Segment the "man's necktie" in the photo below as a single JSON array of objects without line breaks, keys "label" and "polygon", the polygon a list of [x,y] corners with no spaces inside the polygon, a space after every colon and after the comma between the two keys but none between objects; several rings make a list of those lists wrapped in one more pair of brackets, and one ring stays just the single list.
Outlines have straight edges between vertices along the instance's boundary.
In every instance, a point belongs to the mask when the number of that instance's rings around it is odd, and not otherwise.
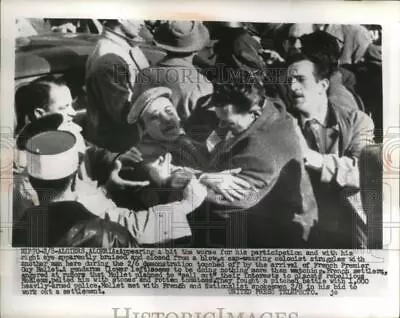
[{"label": "man's necktie", "polygon": [[318,124],[316,120],[314,119],[312,119],[305,122],[303,130],[303,134],[306,140],[308,145],[310,148],[311,149],[319,152],[319,148],[317,140],[317,137],[313,128],[313,126],[317,125]]}]

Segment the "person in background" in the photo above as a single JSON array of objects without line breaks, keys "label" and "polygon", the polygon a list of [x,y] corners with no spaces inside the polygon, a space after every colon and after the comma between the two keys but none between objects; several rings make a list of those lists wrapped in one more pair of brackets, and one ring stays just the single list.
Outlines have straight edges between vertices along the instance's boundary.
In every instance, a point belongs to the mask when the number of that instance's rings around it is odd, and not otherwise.
[{"label": "person in background", "polygon": [[295,54],[301,52],[302,48],[302,44],[301,37],[304,35],[312,33],[316,30],[315,26],[312,24],[300,23],[294,24],[285,24],[281,25],[281,26],[277,32],[277,38],[279,42],[278,53],[280,53],[282,57],[286,60],[290,55]]},{"label": "person in background", "polygon": [[[272,82],[267,78],[268,68],[265,59],[266,52],[263,50],[258,38],[253,35],[256,31],[254,25],[238,22],[216,22],[212,24],[214,36],[218,39],[213,48],[213,54],[215,55],[214,68],[214,72],[208,72],[208,77],[214,84],[218,84],[230,82],[239,72],[243,70],[251,72],[259,77],[260,81],[264,81],[265,91],[268,96],[275,99],[274,102],[283,104],[277,94],[275,87],[276,82]],[[204,130],[204,138],[199,140],[203,141],[208,138],[211,132],[217,128],[219,122],[214,109],[210,103],[208,107],[204,107],[201,112],[196,114],[190,124],[192,126],[199,127],[203,126],[209,128]],[[189,129],[185,129],[191,136],[196,137]]]},{"label": "person in background", "polygon": [[216,66],[218,67],[234,69],[244,69],[254,71],[263,69],[265,65],[259,53],[262,48],[260,44],[249,32],[241,22],[222,22],[218,34],[219,41],[214,46],[214,52],[216,56]]},{"label": "person in background", "polygon": [[265,90],[268,96],[272,97],[284,104],[286,108],[290,107],[290,102],[287,95],[287,87],[284,85],[287,77],[287,68],[285,60],[292,54],[300,51],[302,46],[300,38],[305,34],[308,34],[314,32],[314,28],[312,24],[274,24],[269,26],[269,31],[267,33],[268,38],[264,37],[261,41],[263,47],[259,50],[259,54],[262,58],[266,66],[265,72],[262,73],[265,84]]},{"label": "person in background", "polygon": [[355,88],[365,104],[365,112],[373,118],[375,125],[375,137],[377,142],[382,142],[383,136],[383,105],[382,82],[382,50],[380,45],[370,44],[365,53],[363,62],[357,64],[353,69],[357,79],[356,87]]},{"label": "person in background", "polygon": [[313,24],[297,23],[295,24],[283,24],[277,29],[275,34],[277,42],[276,43],[276,48],[283,58],[286,59],[292,54],[301,52],[303,44],[301,38],[304,35],[310,34],[318,30],[326,32],[335,38],[339,47],[340,56],[338,60],[340,64],[355,64],[361,61],[369,44],[372,43],[372,38],[367,29],[361,25],[329,24],[319,25],[321,24]]},{"label": "person in background", "polygon": [[303,157],[312,182],[319,209],[319,221],[310,237],[310,248],[358,248],[366,246],[362,236],[356,236],[357,222],[364,222],[365,216],[363,211],[352,206],[352,198],[359,196],[359,174],[358,159],[363,148],[369,143],[373,143],[374,135],[374,125],[370,117],[360,111],[339,106],[331,103],[328,97],[329,81],[332,75],[332,65],[325,55],[310,55],[298,54],[289,60],[289,87],[292,104],[299,127],[297,132],[301,142]]},{"label": "person in background", "polygon": [[137,37],[143,23],[142,21],[122,20],[107,20],[102,34],[94,50],[88,59],[86,67],[86,86],[88,98],[87,121],[85,136],[87,140],[100,147],[116,152],[122,152],[127,150],[137,142],[138,138],[135,128],[126,124],[126,113],[131,104],[137,74],[140,70],[149,66],[149,62],[139,47],[133,44],[133,40]]},{"label": "person in background", "polygon": [[15,94],[15,108],[17,123],[15,130],[15,135],[18,135],[21,130],[29,123],[45,115],[57,113],[63,115],[63,121],[57,129],[73,132],[78,141],[78,146],[82,154],[86,147],[81,133],[83,128],[73,122],[76,112],[73,107],[73,101],[69,87],[66,84],[61,78],[56,79],[53,75],[48,75],[37,79],[26,85],[19,87]]},{"label": "person in background", "polygon": [[339,64],[344,65],[351,65],[359,63],[363,61],[365,53],[368,47],[373,41],[372,35],[369,33],[368,29],[361,25],[353,24],[322,24],[324,25],[319,25],[319,29],[324,31],[330,34],[336,38],[338,43],[340,47],[341,54],[339,60]]},{"label": "person in background", "polygon": [[142,70],[137,78],[134,89],[133,100],[134,102],[142,93],[150,88],[161,86],[170,88],[172,91],[171,99],[183,124],[197,108],[203,106],[206,99],[213,91],[213,85],[198,70],[193,63],[193,59],[197,52],[203,49],[209,40],[209,34],[207,29],[202,23],[195,21],[168,21],[159,25],[154,34],[154,41],[160,48],[165,49],[167,53],[166,57],[153,66]]},{"label": "person in background", "polygon": [[[341,54],[341,49],[336,38],[326,32],[318,30],[318,26],[311,24],[282,24],[277,31],[277,38],[278,52],[281,52],[283,59],[290,59],[290,55],[295,55],[305,50],[313,54],[323,54],[330,59],[333,66],[337,69],[333,74],[330,80],[331,84],[328,93],[328,97],[334,102],[353,109],[359,109],[363,110],[363,102],[355,91],[356,78],[352,72],[338,65]],[[277,85],[278,94],[289,108],[291,104],[289,99],[286,85]],[[276,61],[275,67],[287,67],[286,62]]]},{"label": "person in background", "polygon": [[325,55],[332,65],[333,73],[330,79],[330,83],[328,91],[328,98],[332,103],[353,109],[364,110],[363,103],[358,95],[355,91],[355,86],[356,82],[354,74],[345,68],[339,66],[340,50],[337,40],[333,36],[326,32],[318,30],[312,33],[301,36],[302,47],[301,51],[308,55]]}]

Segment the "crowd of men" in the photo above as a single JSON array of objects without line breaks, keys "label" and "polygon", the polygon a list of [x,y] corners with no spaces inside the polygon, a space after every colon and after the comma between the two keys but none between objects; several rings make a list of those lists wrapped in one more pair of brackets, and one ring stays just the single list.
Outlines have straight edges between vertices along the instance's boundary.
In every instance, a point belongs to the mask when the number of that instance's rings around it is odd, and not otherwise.
[{"label": "crowd of men", "polygon": [[[365,27],[359,25],[263,24],[262,32],[257,24],[223,22],[106,20],[99,40],[86,65],[87,116],[83,128],[75,123],[71,92],[61,79],[48,76],[39,78],[17,90],[15,100],[17,121],[16,142],[19,151],[15,159],[13,246],[200,247],[265,248],[377,248],[380,243],[380,199],[369,200],[368,192],[379,193],[379,139],[379,132],[382,127],[382,83],[381,50]],[[145,27],[150,41],[167,53],[153,66],[135,41]]]}]

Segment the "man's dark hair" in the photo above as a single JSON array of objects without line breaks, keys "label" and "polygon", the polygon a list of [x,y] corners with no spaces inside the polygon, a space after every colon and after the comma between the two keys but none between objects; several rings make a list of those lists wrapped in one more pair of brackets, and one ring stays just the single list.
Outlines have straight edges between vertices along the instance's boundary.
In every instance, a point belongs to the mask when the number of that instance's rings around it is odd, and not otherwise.
[{"label": "man's dark hair", "polygon": [[60,195],[69,188],[68,187],[75,176],[76,172],[64,178],[53,180],[46,180],[40,179],[30,176],[29,177],[29,181],[33,188],[38,194],[41,201],[47,198],[43,198],[43,195],[50,195],[53,197]]},{"label": "man's dark hair", "polygon": [[183,170],[178,170],[172,173],[170,177],[166,180],[165,184],[159,185],[151,178],[149,168],[145,163],[149,161],[142,161],[134,166],[134,169],[122,169],[119,174],[120,177],[127,180],[142,181],[148,181],[151,183],[147,186],[139,189],[135,194],[135,200],[131,200],[132,192],[128,194],[124,193],[114,193],[112,199],[121,206],[136,210],[140,210],[147,209],[158,204],[165,204],[170,202],[170,196],[176,197],[177,200],[182,199],[178,194],[182,195],[182,191],[189,183],[193,176],[191,172]]},{"label": "man's dark hair", "polygon": [[301,36],[302,48],[302,52],[306,55],[322,55],[331,63],[333,68],[337,68],[339,59],[341,55],[341,51],[338,43],[336,38],[327,32],[318,30],[312,33]]},{"label": "man's dark hair", "polygon": [[51,86],[54,85],[62,86],[67,84],[61,79],[55,77],[51,75],[47,75],[39,78],[26,85],[22,86],[18,88],[15,94],[15,108],[17,120],[16,134],[26,125],[25,119],[27,116],[30,121],[33,121],[35,118],[34,113],[35,109],[40,108],[46,109],[48,107],[50,100],[50,94]]},{"label": "man's dark hair", "polygon": [[330,79],[332,75],[336,69],[329,57],[324,54],[319,53],[309,54],[299,53],[291,55],[287,62],[288,66],[292,64],[297,62],[306,60],[312,62],[314,65],[314,75],[317,80],[326,79]]},{"label": "man's dark hair", "polygon": [[142,181],[150,181],[150,185],[154,185],[152,181],[153,180],[150,180],[149,170],[147,166],[145,161],[140,161],[142,162],[135,163],[134,167],[130,167],[126,168],[122,167],[121,171],[119,172],[119,176],[123,179],[127,180]]},{"label": "man's dark hair", "polygon": [[236,106],[236,110],[241,113],[247,113],[254,105],[259,104],[264,100],[265,94],[262,82],[259,76],[249,71],[243,70],[233,70],[235,71],[225,73],[228,77],[225,78],[228,80],[221,83],[214,83],[214,92],[212,98],[211,104],[216,107],[222,107],[228,104],[232,104]]},{"label": "man's dark hair", "polygon": [[[151,177],[150,172],[150,167],[146,164],[156,159],[157,158],[150,159],[150,158],[145,161],[140,162],[135,165],[134,169],[122,169],[119,174],[121,178],[129,180],[142,181],[149,181],[150,183],[149,187],[157,187],[154,181]],[[194,174],[185,170],[178,170],[171,173],[171,175],[166,182],[162,187],[173,189],[183,189],[189,182],[193,175]]]},{"label": "man's dark hair", "polygon": [[288,37],[290,29],[294,24],[295,23],[283,23],[279,25],[275,28],[275,29],[270,36],[272,39],[274,49],[277,50],[278,53],[283,54],[284,54],[283,44],[284,42]]},{"label": "man's dark hair", "polygon": [[278,27],[276,31],[276,35],[281,39],[279,40],[283,40],[287,38],[289,34],[290,28],[296,24],[294,23],[283,23]]}]

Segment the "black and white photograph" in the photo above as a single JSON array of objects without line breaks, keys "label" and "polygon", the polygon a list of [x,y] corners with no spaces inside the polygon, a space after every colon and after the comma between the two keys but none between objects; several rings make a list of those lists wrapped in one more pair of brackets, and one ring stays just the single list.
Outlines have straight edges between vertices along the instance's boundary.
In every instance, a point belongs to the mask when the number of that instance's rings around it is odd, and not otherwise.
[{"label": "black and white photograph", "polygon": [[14,121],[15,154],[13,165],[13,224],[12,243],[14,247],[104,247],[228,248],[361,249],[382,249],[382,138],[383,132],[382,27],[374,24],[258,23],[237,21],[159,20],[52,18],[21,18],[16,19]]},{"label": "black and white photograph", "polygon": [[6,317],[210,318],[395,317],[399,307],[400,221],[399,204],[400,106],[400,53],[398,5],[386,2],[356,1],[153,1],[5,0],[1,3],[0,230],[0,315]]}]

